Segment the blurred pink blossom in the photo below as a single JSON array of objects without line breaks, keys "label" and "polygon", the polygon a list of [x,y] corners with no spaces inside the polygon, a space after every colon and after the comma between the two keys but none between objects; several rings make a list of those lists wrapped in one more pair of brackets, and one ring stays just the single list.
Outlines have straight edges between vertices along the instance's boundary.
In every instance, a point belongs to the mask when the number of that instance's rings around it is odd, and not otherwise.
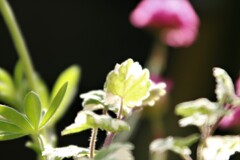
[{"label": "blurred pink blossom", "polygon": [[191,5],[188,0],[142,0],[139,4],[130,15],[130,20],[132,24],[136,27],[141,28],[151,28],[155,29],[160,30],[160,37],[164,43],[170,46],[175,47],[189,46],[195,41],[198,31],[199,23],[199,19]]},{"label": "blurred pink blossom", "polygon": [[[220,125],[219,123],[220,128],[228,128],[236,126],[240,126],[240,106],[236,107],[232,112],[232,113],[226,116],[221,120]],[[236,82],[236,95],[240,97],[240,76]],[[229,105],[225,106],[226,107],[231,108],[231,106],[227,106]]]}]

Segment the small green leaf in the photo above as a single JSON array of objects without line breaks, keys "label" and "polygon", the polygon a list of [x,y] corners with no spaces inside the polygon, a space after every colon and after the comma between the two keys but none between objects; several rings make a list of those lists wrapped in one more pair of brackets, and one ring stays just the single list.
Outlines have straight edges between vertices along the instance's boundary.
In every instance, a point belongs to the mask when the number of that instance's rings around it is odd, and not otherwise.
[{"label": "small green leaf", "polygon": [[116,102],[114,97],[118,97],[123,100],[123,105],[125,105],[129,107],[133,107],[141,105],[143,100],[148,97],[150,85],[149,72],[147,69],[142,69],[138,62],[133,62],[133,59],[129,59],[119,65],[118,63],[115,67],[115,69],[108,74],[104,87],[104,91],[105,90],[107,94],[106,96],[106,100],[111,104],[113,99],[115,104]]},{"label": "small green leaf", "polygon": [[71,66],[62,72],[55,83],[51,94],[51,100],[53,100],[53,99],[62,85],[66,82],[68,82],[68,87],[63,100],[59,107],[58,111],[55,114],[49,125],[54,125],[63,115],[66,111],[70,105],[77,92],[79,80],[80,80],[81,69],[76,65],[72,65],[74,66]]},{"label": "small green leaf", "polygon": [[37,92],[40,98],[43,109],[44,107],[46,110],[49,105],[49,92],[47,87],[45,83],[41,78],[39,75],[37,75],[35,76],[36,80],[37,88]]},{"label": "small green leaf", "polygon": [[26,135],[26,134],[15,133],[7,132],[0,132],[0,141],[10,140],[22,137]]},{"label": "small green leaf", "polygon": [[54,115],[62,101],[66,92],[68,84],[68,82],[64,83],[62,87],[61,87],[56,95],[52,101],[51,104],[43,118],[40,124],[40,128],[44,126]]},{"label": "small green leaf", "polygon": [[5,83],[3,84],[7,84],[5,85],[9,87],[7,88],[14,89],[14,84],[10,74],[5,70],[2,68],[0,68],[0,82]]},{"label": "small green leaf", "polygon": [[93,112],[89,111],[83,111],[79,112],[76,118],[74,123],[67,127],[62,131],[62,135],[65,135],[80,132],[87,129],[94,128],[98,128],[112,132],[120,132],[125,130],[129,130],[129,125],[125,122],[121,120],[117,119],[113,119],[113,118],[107,115],[98,115]]},{"label": "small green leaf", "polygon": [[185,102],[184,102],[177,105],[175,110],[176,114],[185,117],[179,121],[180,126],[194,125],[200,127],[204,125],[208,125],[207,126],[214,124],[218,119],[220,117],[225,113],[223,109],[221,109],[217,103],[214,103],[205,98],[201,98],[193,101]]},{"label": "small green leaf", "polygon": [[228,105],[229,103],[231,104],[235,97],[234,85],[231,78],[227,73],[225,70],[215,67],[217,68],[213,68],[213,74],[216,80],[216,87],[215,92],[217,96],[218,102],[223,105],[227,103]]},{"label": "small green leaf", "polygon": [[189,146],[196,142],[199,138],[200,137],[196,134],[194,134],[187,137],[179,138],[181,137],[169,137],[162,139],[162,138],[154,140],[150,145],[150,151],[154,153],[154,152],[163,153],[167,151],[168,150],[170,150],[181,155],[189,155],[191,154],[191,150],[190,150]]},{"label": "small green leaf", "polygon": [[10,123],[11,123],[19,127],[20,128],[24,129],[27,132],[31,132],[33,129],[31,125],[24,115],[14,109],[7,106],[3,105],[0,104],[0,117],[1,117]]},{"label": "small green leaf", "polygon": [[133,145],[132,145],[128,143],[122,144],[124,143],[114,143],[109,146],[110,147],[104,148],[103,148],[97,152],[96,157],[95,155],[94,160],[134,160],[134,158],[131,152],[132,149],[133,151]]},{"label": "small green leaf", "polygon": [[13,78],[14,76],[14,81],[16,88],[20,88],[22,86],[23,80],[23,69],[21,61],[19,60],[16,64],[14,70],[14,74]]},{"label": "small green leaf", "polygon": [[206,139],[206,147],[202,150],[203,158],[205,160],[227,160],[229,159],[231,155],[235,154],[236,152],[240,152],[240,137],[238,136],[214,136]]},{"label": "small green leaf", "polygon": [[18,133],[22,134],[25,133],[24,130],[13,124],[8,122],[9,121],[3,120],[0,119],[0,132],[7,132],[16,133],[20,134]]},{"label": "small green leaf", "polygon": [[76,146],[72,145],[70,145],[66,147],[55,148],[47,147],[43,152],[43,156],[46,156],[48,160],[61,160],[65,158],[72,158],[70,157],[78,158],[88,155],[89,151],[89,149]]},{"label": "small green leaf", "polygon": [[34,128],[34,129],[38,129],[39,124],[41,117],[42,110],[41,107],[41,103],[39,97],[35,92],[32,91],[30,92],[25,96],[24,103],[24,109],[27,116],[30,122]]}]

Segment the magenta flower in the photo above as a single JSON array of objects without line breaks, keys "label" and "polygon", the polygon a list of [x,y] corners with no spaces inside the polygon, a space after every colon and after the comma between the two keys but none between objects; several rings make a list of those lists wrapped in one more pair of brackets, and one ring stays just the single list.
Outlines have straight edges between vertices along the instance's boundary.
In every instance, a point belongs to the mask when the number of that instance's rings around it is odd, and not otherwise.
[{"label": "magenta flower", "polygon": [[[225,116],[221,121],[219,125],[220,128],[228,128],[238,126],[240,126],[240,106],[239,106],[235,108],[230,115]],[[236,95],[240,97],[240,76],[236,82]],[[231,108],[231,106],[227,105],[228,106],[224,106],[230,108]]]},{"label": "magenta flower", "polygon": [[136,27],[141,28],[149,28],[156,29],[160,31],[160,37],[163,42],[170,46],[175,47],[189,46],[195,41],[198,31],[199,23],[199,19],[191,5],[188,0],[142,0],[132,13],[131,12],[130,19],[131,23]]}]

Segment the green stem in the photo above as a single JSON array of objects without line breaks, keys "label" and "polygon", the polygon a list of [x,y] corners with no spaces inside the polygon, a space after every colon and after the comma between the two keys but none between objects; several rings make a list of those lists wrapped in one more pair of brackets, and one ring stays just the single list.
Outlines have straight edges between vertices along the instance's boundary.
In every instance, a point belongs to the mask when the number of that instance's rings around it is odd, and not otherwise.
[{"label": "green stem", "polygon": [[46,159],[43,155],[42,157],[42,153],[44,150],[44,144],[42,138],[40,134],[36,134],[38,135],[32,135],[32,139],[33,139],[35,146],[36,144],[40,151],[37,153],[37,160],[46,160]]},{"label": "green stem", "polygon": [[9,4],[6,0],[0,0],[0,11],[3,17],[8,28],[13,41],[14,45],[19,56],[23,64],[23,66],[25,69],[25,73],[30,86],[31,90],[36,90],[36,86],[34,80],[34,70],[29,53],[26,45],[22,34],[20,30],[16,20],[13,12]]},{"label": "green stem", "polygon": [[96,141],[98,130],[98,128],[93,128],[92,130],[92,134],[90,139],[89,150],[89,156],[90,160],[93,160],[94,158],[95,147]]}]

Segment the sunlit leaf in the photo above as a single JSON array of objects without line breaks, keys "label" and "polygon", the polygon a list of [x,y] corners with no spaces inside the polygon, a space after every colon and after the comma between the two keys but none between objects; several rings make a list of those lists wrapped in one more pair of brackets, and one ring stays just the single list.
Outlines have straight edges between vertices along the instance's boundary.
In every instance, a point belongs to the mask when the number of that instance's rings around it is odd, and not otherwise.
[{"label": "sunlit leaf", "polygon": [[30,133],[33,129],[29,122],[24,115],[14,109],[7,106],[3,105],[0,104],[0,116],[5,120],[19,127],[20,128],[24,129],[26,131],[30,131]]},{"label": "sunlit leaf", "polygon": [[114,97],[118,97],[123,100],[123,105],[130,107],[138,106],[142,104],[142,100],[144,100],[149,94],[150,82],[149,75],[149,71],[146,69],[142,69],[138,62],[134,62],[132,59],[128,59],[121,64],[117,64],[114,69],[114,70],[109,73],[106,80],[104,87],[104,91],[105,90],[107,94],[106,97],[106,101],[111,104]]},{"label": "sunlit leaf", "polygon": [[216,67],[216,68],[213,69],[213,74],[216,80],[216,87],[215,92],[217,96],[218,102],[222,104],[230,103],[234,100],[235,96],[234,85],[231,78],[227,73],[225,70]]},{"label": "sunlit leaf", "polygon": [[125,122],[121,120],[117,119],[113,119],[113,118],[107,115],[98,115],[93,112],[89,111],[82,111],[80,112],[79,112],[76,118],[74,123],[67,127],[62,131],[62,135],[65,135],[80,132],[87,129],[94,128],[100,128],[100,129],[112,132],[120,132],[125,130],[129,130],[129,125]]},{"label": "sunlit leaf", "polygon": [[7,132],[0,132],[0,141],[10,140],[22,137],[26,135],[26,134],[17,133]]},{"label": "sunlit leaf", "polygon": [[89,153],[89,149],[84,148],[72,145],[69,145],[71,146],[57,148],[53,148],[49,146],[47,146],[43,152],[43,156],[46,156],[47,158],[47,160],[61,160],[65,158],[78,157],[78,158],[86,155]]},{"label": "sunlit leaf", "polygon": [[229,159],[231,155],[235,154],[236,152],[240,152],[240,137],[238,136],[214,136],[206,139],[206,147],[202,150],[204,160],[227,160]]},{"label": "sunlit leaf", "polygon": [[103,148],[97,152],[96,157],[95,155],[94,160],[134,160],[134,158],[131,152],[132,149],[133,151],[133,145],[132,145],[128,143],[125,144],[121,143],[114,143],[109,146],[110,147],[104,148]]},{"label": "sunlit leaf", "polygon": [[0,132],[5,132],[18,133],[22,133],[20,134],[25,133],[24,130],[13,124],[8,122],[8,121],[0,119]]},{"label": "sunlit leaf", "polygon": [[23,80],[23,69],[21,61],[19,60],[16,64],[14,70],[14,77],[13,75],[14,81],[16,88],[20,88],[22,86]]},{"label": "sunlit leaf", "polygon": [[40,128],[46,124],[52,117],[52,115],[53,117],[55,113],[62,101],[66,92],[68,84],[68,82],[66,82],[66,84],[65,82],[59,90],[55,97],[53,99],[50,106],[46,112],[46,113],[43,118],[40,124]]},{"label": "sunlit leaf", "polygon": [[68,82],[68,87],[63,100],[59,107],[58,111],[55,114],[49,125],[54,125],[64,114],[72,102],[77,92],[80,78],[81,70],[77,65],[72,65],[74,66],[71,66],[62,72],[55,82],[51,95],[51,99],[52,101],[58,91],[65,82]]},{"label": "sunlit leaf", "polygon": [[37,92],[41,101],[42,107],[46,109],[47,109],[47,106],[48,108],[50,102],[49,101],[49,93],[48,88],[44,81],[43,81],[39,75],[36,75],[35,78],[36,78]]},{"label": "sunlit leaf", "polygon": [[0,68],[0,82],[6,84],[7,87],[11,89],[15,88],[14,87],[14,84],[11,76],[7,71],[2,68]]},{"label": "sunlit leaf", "polygon": [[24,107],[25,113],[28,118],[30,122],[36,130],[37,128],[38,130],[39,123],[41,118],[41,114],[42,112],[40,99],[39,96],[34,92],[33,91],[29,92],[25,97],[24,102]]},{"label": "sunlit leaf", "polygon": [[189,147],[190,146],[197,141],[199,137],[197,134],[194,134],[187,137],[179,138],[181,137],[170,137],[157,139],[152,142],[151,141],[150,147],[150,151],[152,152],[156,152],[163,153],[167,151],[168,150],[170,150],[181,155],[190,155],[191,153],[191,151]]},{"label": "sunlit leaf", "polygon": [[176,114],[181,116],[184,117],[179,122],[180,126],[194,125],[200,127],[204,125],[211,125],[215,123],[218,119],[218,118],[224,114],[224,110],[223,109],[219,107],[217,103],[212,102],[205,98],[201,98],[193,101],[185,102],[184,102],[177,105],[175,110]]}]

